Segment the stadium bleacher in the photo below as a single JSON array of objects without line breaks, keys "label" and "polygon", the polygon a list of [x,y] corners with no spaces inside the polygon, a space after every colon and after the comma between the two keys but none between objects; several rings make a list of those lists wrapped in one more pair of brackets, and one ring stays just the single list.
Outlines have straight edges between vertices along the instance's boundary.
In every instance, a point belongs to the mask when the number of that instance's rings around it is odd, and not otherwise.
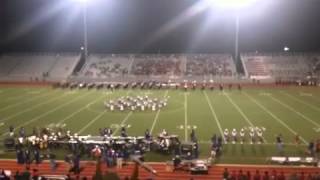
[{"label": "stadium bleacher", "polygon": [[246,54],[242,54],[241,57],[247,75],[252,78],[288,78],[286,79],[293,78],[303,78],[311,74],[315,65],[320,57],[320,54],[312,54],[292,53],[288,54],[288,53],[269,54],[251,53]]},{"label": "stadium bleacher", "polygon": [[6,54],[0,57],[0,78],[4,80],[16,80],[23,81],[36,80],[34,79],[41,80],[45,79],[50,80],[51,78],[55,80],[59,80],[66,79],[72,72],[75,66],[79,60],[80,56],[79,54],[56,54],[40,53],[35,54]]},{"label": "stadium bleacher", "polygon": [[104,78],[122,76],[120,75],[128,74],[129,68],[131,64],[131,56],[129,55],[116,55],[110,54],[112,55],[102,54],[97,54],[93,55],[90,55],[87,60],[87,62],[84,66],[80,75],[87,77],[98,78]]}]

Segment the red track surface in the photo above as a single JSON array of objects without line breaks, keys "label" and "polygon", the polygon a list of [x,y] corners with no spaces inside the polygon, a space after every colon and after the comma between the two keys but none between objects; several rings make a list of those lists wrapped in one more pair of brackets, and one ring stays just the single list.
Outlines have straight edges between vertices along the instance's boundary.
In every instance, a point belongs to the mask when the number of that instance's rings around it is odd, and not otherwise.
[{"label": "red track surface", "polygon": [[[224,168],[228,168],[229,172],[235,171],[238,172],[241,168],[244,172],[251,171],[252,176],[257,169],[261,172],[268,171],[271,173],[272,170],[276,170],[278,173],[283,171],[287,177],[292,173],[297,172],[295,173],[305,172],[305,177],[310,173],[320,172],[320,168],[310,167],[298,167],[276,166],[267,166],[245,165],[217,165],[210,167],[208,175],[192,175],[188,172],[182,171],[171,172],[166,170],[166,165],[163,163],[150,163],[150,166],[154,168],[157,172],[157,176],[153,176],[145,170],[140,168],[139,172],[139,176],[141,180],[146,179],[152,177],[157,180],[189,180],[191,177],[195,180],[221,180]],[[40,175],[43,174],[55,174],[64,175],[68,174],[68,166],[63,162],[58,162],[58,168],[53,172],[51,171],[50,166],[48,162],[44,162],[38,166],[34,164],[30,165],[30,171],[37,169]],[[25,166],[17,164],[14,160],[0,160],[0,167],[7,170],[11,170],[13,174],[18,170],[21,172],[25,170]],[[121,169],[111,168],[107,168],[103,163],[102,168],[102,172],[110,171],[117,172],[122,179],[126,176],[130,176],[132,174],[134,166],[132,164],[125,166]],[[95,172],[96,167],[95,162],[86,161],[81,163],[82,170],[80,176],[87,176],[90,180]]]}]

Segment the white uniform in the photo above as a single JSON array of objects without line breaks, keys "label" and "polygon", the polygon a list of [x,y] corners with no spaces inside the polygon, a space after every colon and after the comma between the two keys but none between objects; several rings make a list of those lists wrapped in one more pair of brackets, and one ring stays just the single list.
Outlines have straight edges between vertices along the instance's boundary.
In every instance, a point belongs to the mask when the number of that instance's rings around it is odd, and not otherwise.
[{"label": "white uniform", "polygon": [[243,128],[241,129],[239,135],[240,133],[241,143],[242,145],[245,140],[245,132]]},{"label": "white uniform", "polygon": [[228,129],[225,129],[224,132],[224,136],[227,143],[229,140],[229,133]]},{"label": "white uniform", "polygon": [[233,128],[232,133],[233,143],[232,141],[233,145],[237,140],[237,133],[236,129],[234,129]]},{"label": "white uniform", "polygon": [[263,142],[263,135],[262,130],[258,129],[257,132],[257,134],[259,142],[258,141],[259,144]]},{"label": "white uniform", "polygon": [[251,129],[249,134],[251,139],[251,143],[252,145],[255,141],[255,134],[254,129]]}]

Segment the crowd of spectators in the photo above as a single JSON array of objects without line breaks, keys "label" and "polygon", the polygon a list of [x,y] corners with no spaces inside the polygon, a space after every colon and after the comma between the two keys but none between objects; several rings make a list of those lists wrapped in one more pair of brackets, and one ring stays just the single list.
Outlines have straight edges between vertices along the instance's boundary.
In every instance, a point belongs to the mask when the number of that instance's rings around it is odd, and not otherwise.
[{"label": "crowd of spectators", "polygon": [[236,71],[231,55],[225,54],[139,54],[135,55],[93,55],[89,56],[88,61],[83,71],[84,76],[89,77],[97,78],[118,77],[122,75],[151,76],[149,75],[156,76],[201,76],[205,75],[222,76],[233,76]]},{"label": "crowd of spectators", "polygon": [[111,55],[96,55],[98,56],[93,55],[89,57],[89,62],[86,66],[84,71],[84,75],[88,77],[98,78],[115,77],[128,74],[128,68],[130,61],[130,57],[128,56],[123,55],[119,56]]},{"label": "crowd of spectators", "polygon": [[181,66],[182,61],[181,60],[181,56],[172,54],[168,55],[153,55],[149,54],[151,55],[141,55],[135,56],[135,60],[132,67],[132,73],[135,75],[156,75],[154,76],[161,75],[181,75],[182,71]]},{"label": "crowd of spectators", "polygon": [[188,55],[187,57],[186,70],[185,74],[188,76],[199,76],[204,75],[223,76],[232,76],[234,72],[233,68],[232,67],[232,58],[230,55],[224,54],[217,55],[205,54],[199,54],[195,55]]}]

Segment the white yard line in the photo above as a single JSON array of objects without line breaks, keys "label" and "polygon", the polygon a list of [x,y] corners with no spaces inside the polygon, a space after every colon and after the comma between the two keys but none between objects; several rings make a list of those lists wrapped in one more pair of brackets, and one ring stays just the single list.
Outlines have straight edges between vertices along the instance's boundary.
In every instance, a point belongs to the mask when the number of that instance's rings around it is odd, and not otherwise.
[{"label": "white yard line", "polygon": [[50,93],[46,93],[39,96],[33,97],[31,97],[31,98],[24,101],[19,102],[14,104],[9,105],[0,109],[0,111],[4,111],[5,110],[19,105],[22,104],[32,101],[39,98],[48,96],[53,92],[48,92]]},{"label": "white yard line", "polygon": [[185,92],[184,97],[184,101],[185,115],[185,119],[184,117],[185,121],[185,140],[187,143],[188,137],[188,132],[187,128],[188,130],[187,123],[188,125],[187,114],[187,95]]},{"label": "white yard line", "polygon": [[65,96],[67,94],[63,94],[60,96],[56,96],[53,98],[47,101],[42,102],[36,105],[32,106],[29,108],[27,108],[22,111],[17,111],[17,113],[12,114],[14,115],[9,116],[4,119],[1,119],[0,122],[5,122],[15,117],[19,116],[19,115],[32,110],[37,108],[45,104],[47,104],[53,101],[55,101],[55,100]]},{"label": "white yard line", "polygon": [[220,132],[221,137],[222,137],[224,142],[226,142],[225,137],[224,137],[222,128],[219,120],[213,107],[205,90],[204,93],[205,96],[210,109],[215,121],[216,121],[217,124]]},{"label": "white yard line", "polygon": [[320,108],[305,102],[287,93],[283,92],[280,92],[287,96],[291,98],[291,99],[295,99],[294,100],[303,104],[310,107],[311,108],[319,112],[320,112]]},{"label": "white yard line", "polygon": [[295,113],[304,119],[308,121],[314,125],[318,127],[320,127],[320,124],[317,123],[311,119],[307,117],[303,114],[297,111],[297,110],[290,106],[282,102],[276,98],[272,96],[269,96],[272,100],[280,104],[291,111]]},{"label": "white yard line", "polygon": [[[155,126],[157,123],[158,119],[161,109],[158,109],[158,110],[155,117],[153,121],[153,123],[150,129],[150,134],[152,134]],[[165,98],[167,96],[169,91],[167,89],[164,96]]]},{"label": "white yard line", "polygon": [[129,118],[132,114],[132,111],[130,111],[126,116],[121,122],[121,123],[116,129],[113,133],[112,135],[115,135],[124,124],[125,126],[125,124]]},{"label": "white yard line", "polygon": [[94,119],[90,120],[91,121],[78,131],[78,134],[80,134],[84,131],[90,126],[103,116],[107,111],[108,110],[105,110],[103,111],[97,115]]},{"label": "white yard line", "polygon": [[61,124],[65,122],[67,120],[79,113],[84,110],[88,108],[88,106],[89,106],[95,103],[101,99],[101,98],[106,96],[103,95],[101,96],[87,104],[87,105],[79,109],[66,117],[65,118],[60,120],[57,124]]},{"label": "white yard line", "polygon": [[[17,126],[16,129],[18,129],[22,127],[26,126],[44,117],[51,113],[52,113],[72,103],[89,95],[90,93],[85,94],[87,95],[79,96],[75,98],[70,101],[67,101],[67,102],[60,105],[40,115],[29,120],[24,123]],[[8,134],[9,133],[5,133],[3,136]]]},{"label": "white yard line", "polygon": [[[298,133],[292,129],[284,122],[274,114],[265,107],[252,97],[245,92],[242,93],[248,97],[248,98],[262,109],[267,113],[274,119],[280,123],[282,125],[288,129],[292,134],[297,135]],[[302,137],[300,136],[302,141],[306,144],[308,144],[306,140]]]},{"label": "white yard line", "polygon": [[[227,98],[230,102],[237,110],[247,122],[251,127],[255,127],[254,125],[245,114],[237,104],[232,100],[227,93],[224,93]],[[267,143],[266,139],[263,137],[264,142],[265,142]]]}]

